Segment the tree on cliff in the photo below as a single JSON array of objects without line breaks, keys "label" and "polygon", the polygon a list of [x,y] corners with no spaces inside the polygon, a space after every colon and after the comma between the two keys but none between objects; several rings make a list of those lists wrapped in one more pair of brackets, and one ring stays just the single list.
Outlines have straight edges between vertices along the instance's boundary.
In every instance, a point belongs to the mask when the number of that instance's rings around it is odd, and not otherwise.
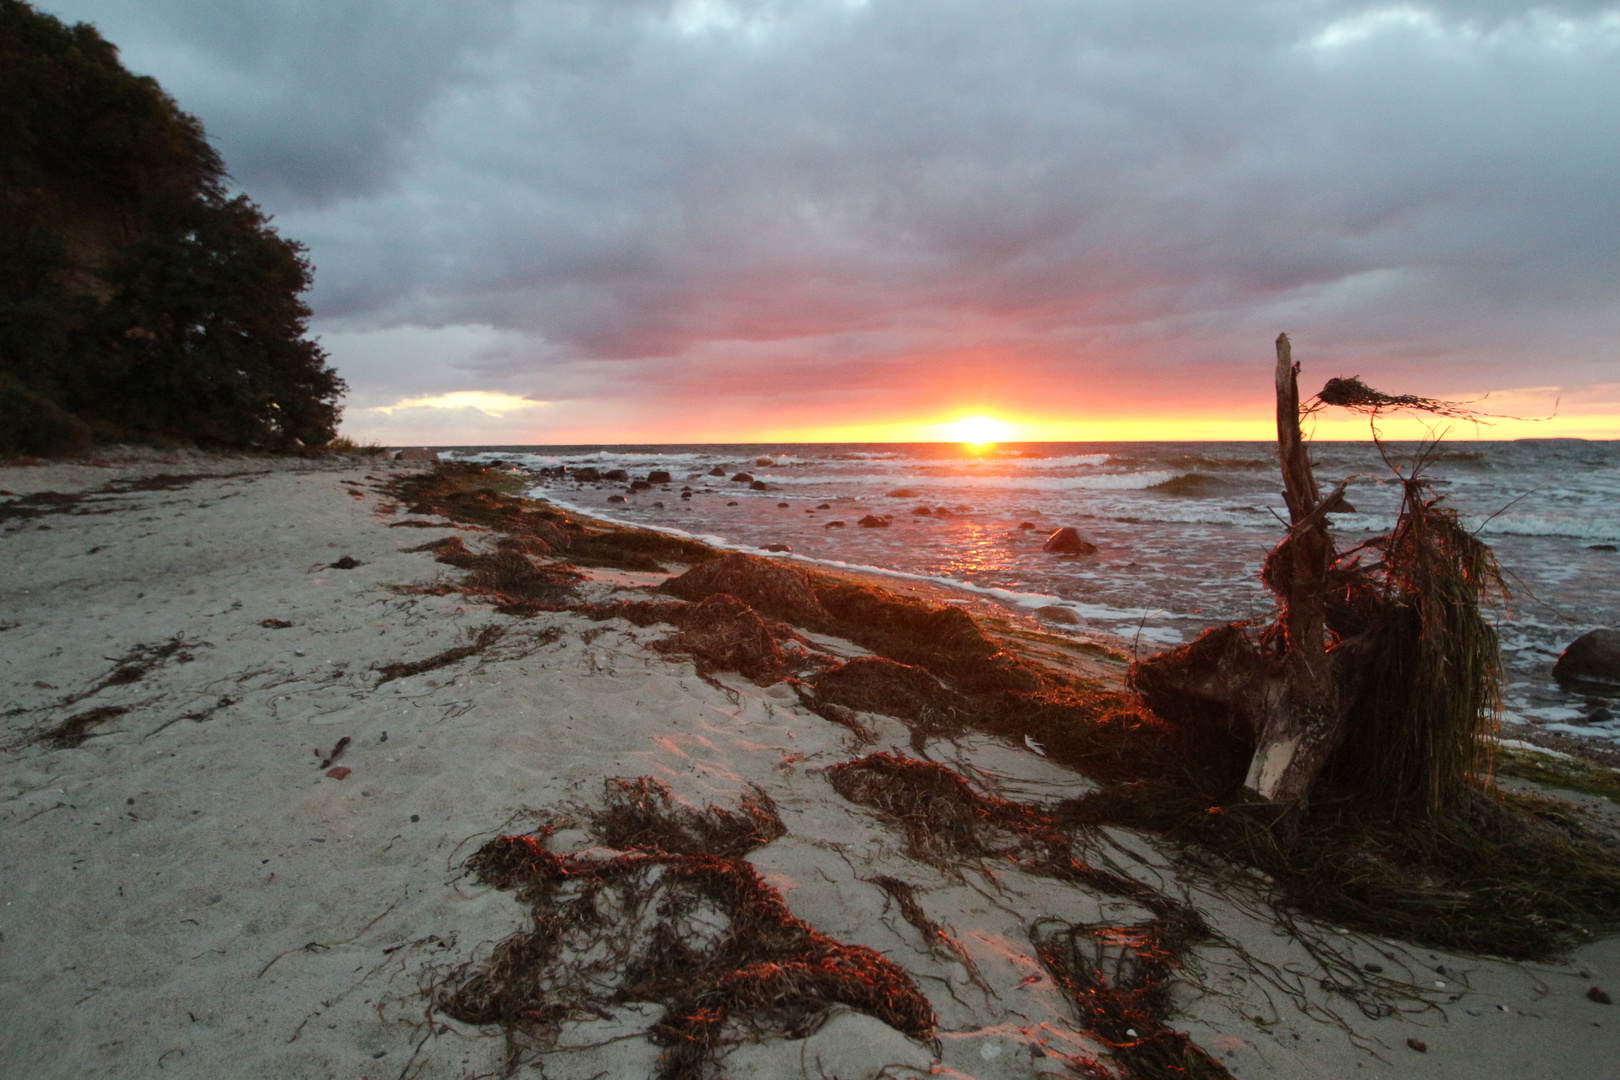
[{"label": "tree on cliff", "polygon": [[110,437],[155,437],[226,446],[279,448],[326,443],[335,433],[343,384],[306,332],[310,311],[301,298],[313,279],[303,246],[280,236],[260,209],[243,195],[227,196],[224,166],[196,119],[182,111],[154,80],[127,72],[114,47],[87,24],[67,25],[19,0],[0,0],[0,452],[69,450],[87,444],[91,431]]}]

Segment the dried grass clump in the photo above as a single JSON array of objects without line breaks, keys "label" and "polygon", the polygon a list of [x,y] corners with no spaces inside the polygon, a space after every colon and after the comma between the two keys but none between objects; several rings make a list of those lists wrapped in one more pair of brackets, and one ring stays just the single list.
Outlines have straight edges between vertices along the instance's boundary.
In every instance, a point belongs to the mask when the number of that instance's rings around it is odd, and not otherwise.
[{"label": "dried grass clump", "polygon": [[1184,1077],[1193,1080],[1230,1080],[1230,1073],[1185,1035],[1170,1029],[1164,1022],[1172,1010],[1170,990],[1171,973],[1179,966],[1179,953],[1186,945],[1182,929],[1174,923],[1157,921],[1138,926],[1113,926],[1102,924],[1070,924],[1054,919],[1040,919],[1029,930],[1039,958],[1070,1003],[1088,1034],[1106,1044],[1123,1077],[1132,1080]]},{"label": "dried grass clump", "polygon": [[[500,944],[487,966],[459,972],[440,989],[435,1007],[462,1022],[502,1025],[507,1032],[510,1068],[518,1067],[526,1050],[542,1054],[554,1045],[564,1021],[601,1018],[627,1003],[658,1003],[664,1011],[647,1036],[663,1049],[660,1080],[696,1080],[709,1074],[717,1051],[728,1041],[777,1037],[802,1038],[815,1031],[838,1005],[866,1013],[916,1039],[931,1038],[937,1021],[927,1001],[903,970],[868,948],[842,944],[801,922],[741,854],[782,832],[769,798],[757,792],[736,812],[675,807],[657,780],[609,781],[607,809],[592,818],[601,843],[632,846],[626,854],[603,858],[588,853],[560,857],[546,849],[548,835],[496,838],[471,858],[467,866],[485,882],[517,893],[534,911],[533,930]],[[702,850],[711,839],[730,854]]]},{"label": "dried grass clump", "polygon": [[1406,812],[1433,819],[1464,806],[1490,767],[1490,736],[1499,728],[1501,672],[1497,633],[1481,611],[1481,601],[1507,593],[1493,553],[1416,481],[1408,481],[1405,504],[1396,527],[1383,546],[1383,557],[1364,593],[1379,590],[1380,608],[1361,618],[1380,622],[1377,651],[1369,661],[1361,695],[1348,718],[1346,739],[1327,767],[1339,784],[1370,803],[1387,807],[1393,817]]}]

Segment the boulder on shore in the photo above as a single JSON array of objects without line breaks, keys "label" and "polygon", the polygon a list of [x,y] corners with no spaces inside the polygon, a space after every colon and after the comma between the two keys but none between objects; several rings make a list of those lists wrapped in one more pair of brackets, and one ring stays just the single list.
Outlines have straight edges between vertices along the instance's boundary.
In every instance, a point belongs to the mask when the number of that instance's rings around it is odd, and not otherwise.
[{"label": "boulder on shore", "polygon": [[394,460],[408,462],[418,462],[439,463],[440,459],[437,453],[429,448],[420,447],[403,449],[394,454]]},{"label": "boulder on shore", "polygon": [[661,470],[650,471],[646,479],[649,484],[667,484],[672,483],[672,475],[670,472]]},{"label": "boulder on shore", "polygon": [[1042,547],[1045,553],[1087,555],[1096,553],[1098,549],[1096,545],[1083,539],[1074,527],[1063,527],[1051,534]]},{"label": "boulder on shore", "polygon": [[587,466],[571,470],[568,475],[577,481],[586,482],[595,482],[601,479],[601,471],[594,467]]},{"label": "boulder on shore", "polygon": [[1036,609],[1035,613],[1037,617],[1047,622],[1068,625],[1083,625],[1083,621],[1079,614],[1069,607],[1058,605],[1045,605]]},{"label": "boulder on shore", "polygon": [[1620,686],[1620,631],[1608,628],[1598,628],[1581,635],[1564,650],[1553,667],[1554,678],[1562,685],[1575,684],[1594,684]]}]

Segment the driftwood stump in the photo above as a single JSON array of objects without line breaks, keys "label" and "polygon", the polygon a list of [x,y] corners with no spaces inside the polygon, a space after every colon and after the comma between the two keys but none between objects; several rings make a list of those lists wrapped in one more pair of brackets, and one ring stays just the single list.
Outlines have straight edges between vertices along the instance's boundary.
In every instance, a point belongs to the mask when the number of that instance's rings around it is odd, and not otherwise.
[{"label": "driftwood stump", "polygon": [[[1484,738],[1495,726],[1501,676],[1496,633],[1480,608],[1484,599],[1507,596],[1494,557],[1419,474],[1434,457],[1437,438],[1422,445],[1408,467],[1390,462],[1403,490],[1403,505],[1392,532],[1338,553],[1329,532],[1328,514],[1349,508],[1343,498],[1348,479],[1323,498],[1312,471],[1301,427],[1298,373],[1286,334],[1276,341],[1278,457],[1289,515],[1288,532],[1266,560],[1261,576],[1280,608],[1276,620],[1240,622],[1212,629],[1193,642],[1134,664],[1129,682],[1161,718],[1211,734],[1236,751],[1230,762],[1233,787],[1244,761],[1245,804],[1274,807],[1284,836],[1303,815],[1319,778],[1330,774],[1337,794],[1383,814],[1433,816],[1463,807],[1490,752]],[[1354,379],[1333,379],[1305,411],[1327,404],[1372,415],[1399,408],[1455,418],[1468,413],[1457,403],[1380,393]]]},{"label": "driftwood stump", "polygon": [[1251,707],[1257,745],[1244,786],[1268,801],[1304,800],[1341,736],[1351,695],[1342,684],[1342,657],[1330,652],[1326,612],[1327,577],[1336,552],[1328,530],[1327,514],[1342,503],[1343,483],[1324,500],[1319,493],[1300,426],[1298,365],[1292,362],[1290,341],[1285,333],[1276,339],[1276,375],[1278,452],[1292,528],[1271,557],[1267,582],[1277,591],[1286,636],[1278,668],[1262,679]]}]

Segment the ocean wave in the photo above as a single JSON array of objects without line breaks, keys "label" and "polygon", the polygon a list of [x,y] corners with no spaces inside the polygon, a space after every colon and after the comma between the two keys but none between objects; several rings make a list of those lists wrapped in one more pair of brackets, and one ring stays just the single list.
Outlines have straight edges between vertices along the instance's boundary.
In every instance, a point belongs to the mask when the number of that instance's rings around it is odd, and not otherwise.
[{"label": "ocean wave", "polygon": [[1161,495],[1203,497],[1232,490],[1233,485],[1229,482],[1206,473],[1190,472],[1178,475],[1161,483],[1150,486],[1147,490]]}]

